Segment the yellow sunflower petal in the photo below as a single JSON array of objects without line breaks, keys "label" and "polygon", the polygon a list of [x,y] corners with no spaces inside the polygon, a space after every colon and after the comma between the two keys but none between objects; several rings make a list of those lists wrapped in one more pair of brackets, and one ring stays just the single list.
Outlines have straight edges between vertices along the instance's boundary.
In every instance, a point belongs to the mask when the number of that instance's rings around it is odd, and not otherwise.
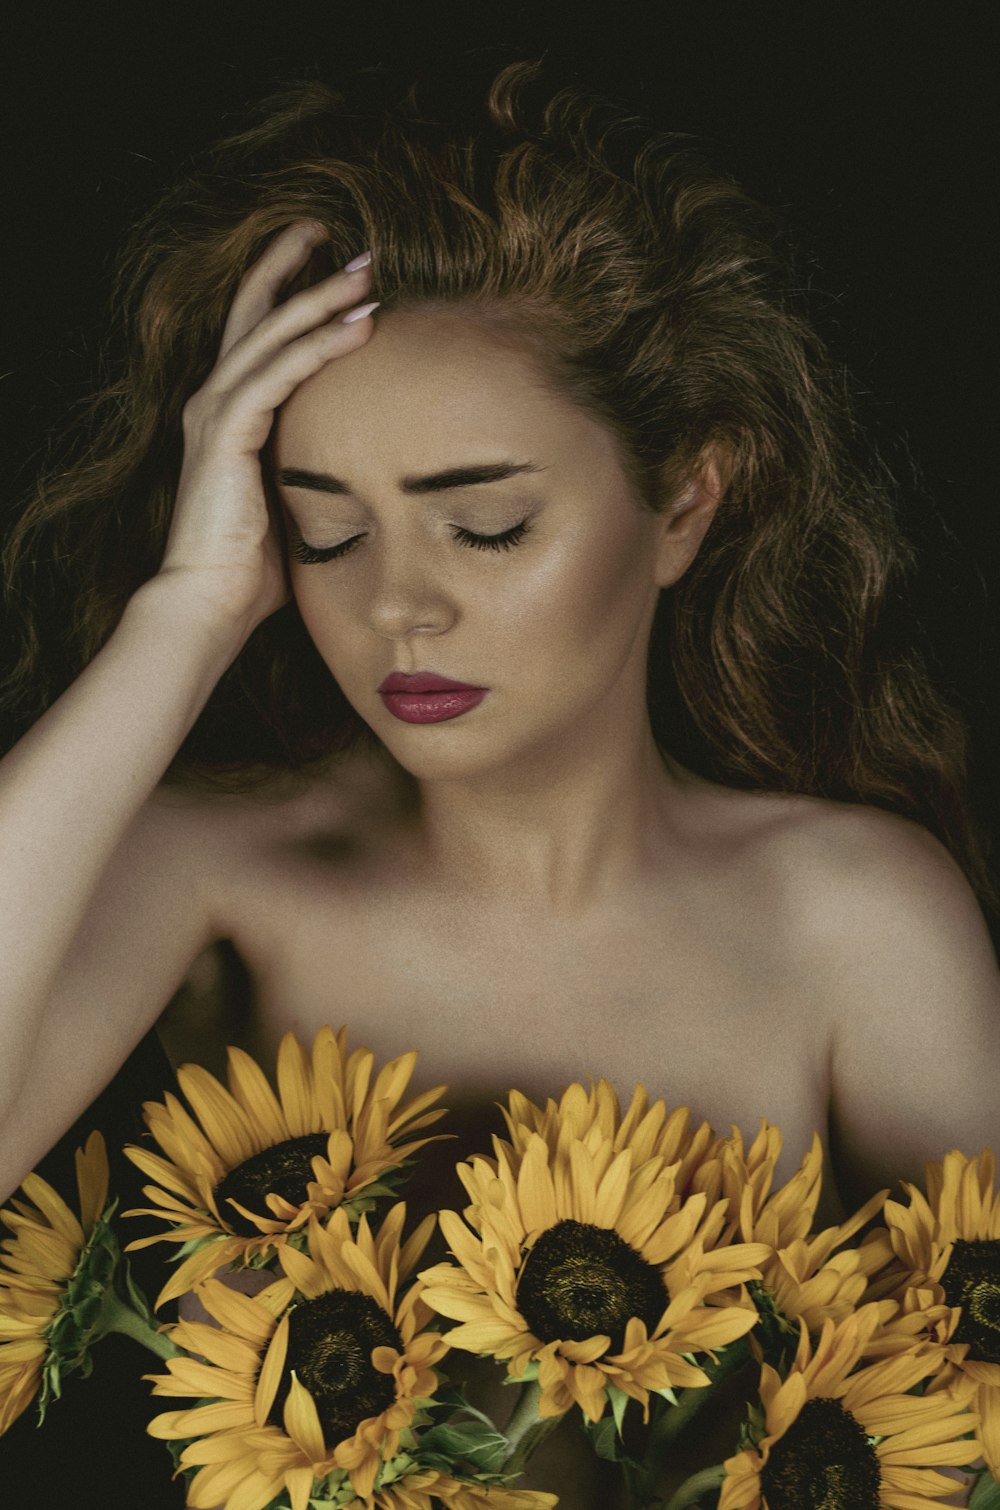
[{"label": "yellow sunflower petal", "polygon": [[90,1233],[107,1204],[109,1181],[109,1166],[105,1142],[100,1132],[94,1129],[89,1136],[83,1150],[76,1149],[75,1163],[81,1210],[81,1223],[85,1232]]},{"label": "yellow sunflower petal", "polygon": [[321,1131],[322,1127],[312,1090],[312,1078],[310,1066],[305,1050],[290,1030],[280,1041],[277,1062],[277,1078],[281,1103],[286,1121],[293,1137]]},{"label": "yellow sunflower petal", "polygon": [[218,1080],[199,1064],[186,1064],[177,1069],[177,1078],[186,1097],[210,1140],[229,1169],[235,1168],[264,1146],[261,1136],[240,1104]]},{"label": "yellow sunflower petal", "polygon": [[228,1076],[231,1093],[250,1118],[265,1135],[269,1142],[278,1143],[288,1140],[292,1135],[279,1102],[261,1068],[251,1056],[237,1046],[229,1046],[228,1051]]},{"label": "yellow sunflower petal", "polygon": [[229,1285],[225,1285],[217,1280],[210,1280],[199,1288],[198,1297],[207,1312],[215,1317],[221,1327],[258,1346],[269,1337],[275,1323],[262,1304],[263,1296],[245,1296]]},{"label": "yellow sunflower petal", "polygon": [[311,1394],[301,1384],[293,1371],[289,1393],[284,1406],[284,1419],[286,1432],[296,1443],[311,1462],[320,1462],[327,1451],[315,1403]]},{"label": "yellow sunflower petal", "polygon": [[370,1100],[374,1102],[386,1102],[390,1112],[399,1102],[411,1078],[416,1065],[417,1053],[411,1050],[386,1064],[379,1072],[372,1087]]},{"label": "yellow sunflower petal", "polygon": [[528,1233],[546,1229],[555,1224],[558,1218],[555,1195],[546,1146],[540,1136],[532,1135],[517,1180],[517,1196],[525,1228]]},{"label": "yellow sunflower petal", "polygon": [[181,1261],[171,1278],[160,1292],[155,1303],[156,1309],[188,1292],[226,1266],[243,1251],[244,1244],[238,1239],[221,1239],[202,1248]]},{"label": "yellow sunflower petal", "polygon": [[33,1172],[25,1177],[21,1187],[29,1199],[56,1233],[69,1244],[71,1252],[78,1252],[83,1246],[85,1239],[81,1225],[65,1201],[46,1181]]},{"label": "yellow sunflower petal", "polygon": [[264,1425],[272,1408],[285,1364],[288,1342],[288,1314],[282,1317],[269,1342],[256,1384],[253,1398],[255,1418],[258,1426]]},{"label": "yellow sunflower petal", "polygon": [[989,1467],[994,1476],[1000,1478],[1000,1390],[994,1386],[980,1386],[976,1399],[976,1408],[980,1419],[979,1434],[984,1456]]},{"label": "yellow sunflower petal", "polygon": [[285,1486],[289,1495],[291,1510],[308,1510],[314,1475],[311,1467],[287,1469],[285,1475]]}]

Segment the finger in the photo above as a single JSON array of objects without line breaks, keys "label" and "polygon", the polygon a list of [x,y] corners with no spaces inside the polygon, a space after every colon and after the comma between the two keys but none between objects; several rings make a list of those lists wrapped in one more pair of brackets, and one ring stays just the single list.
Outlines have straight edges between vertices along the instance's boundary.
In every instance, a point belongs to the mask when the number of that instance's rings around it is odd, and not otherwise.
[{"label": "finger", "polygon": [[343,269],[295,295],[285,303],[272,308],[221,357],[217,365],[217,380],[224,386],[233,385],[252,369],[275,356],[280,348],[299,338],[310,330],[326,324],[336,314],[347,311],[360,300],[368,286],[370,271],[365,267],[351,272]]},{"label": "finger", "polygon": [[229,310],[220,345],[220,356],[225,354],[235,343],[253,329],[273,306],[282,286],[303,267],[316,247],[325,237],[325,230],[315,221],[296,221],[279,233],[241,279]]},{"label": "finger", "polygon": [[[276,409],[287,400],[299,385],[328,362],[362,346],[370,337],[373,326],[370,313],[346,324],[340,318],[312,330],[281,349],[244,378],[238,387],[225,393],[212,394],[207,388],[202,390],[197,422],[200,427],[217,428],[221,423],[234,441],[249,451],[258,452],[268,437]],[[372,305],[356,306],[370,310]]]}]

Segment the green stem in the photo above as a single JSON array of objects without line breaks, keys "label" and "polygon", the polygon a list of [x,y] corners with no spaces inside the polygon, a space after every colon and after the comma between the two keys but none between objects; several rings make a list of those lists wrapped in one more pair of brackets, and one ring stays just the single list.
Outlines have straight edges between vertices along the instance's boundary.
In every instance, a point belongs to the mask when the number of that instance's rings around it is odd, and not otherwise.
[{"label": "green stem", "polygon": [[524,1386],[519,1399],[504,1433],[508,1442],[508,1452],[502,1465],[503,1472],[513,1475],[521,1473],[533,1452],[555,1429],[563,1418],[559,1416],[540,1418],[538,1414],[538,1404],[542,1391],[536,1379]]},{"label": "green stem", "polygon": [[158,1357],[165,1359],[180,1356],[182,1351],[132,1306],[115,1293],[114,1289],[109,1287],[102,1305],[100,1328],[99,1335],[115,1332],[129,1337],[144,1346]]},{"label": "green stem", "polygon": [[[682,1391],[676,1405],[668,1407],[654,1422],[650,1429],[642,1464],[630,1487],[634,1504],[641,1508],[654,1503],[654,1486],[660,1470],[668,1458],[671,1445],[705,1404],[711,1401],[724,1381],[738,1372],[748,1361],[751,1352],[746,1338],[741,1338],[726,1347],[716,1363],[704,1365],[711,1382],[705,1386],[695,1386]],[[678,1500],[678,1510],[690,1501]],[[695,1475],[688,1483],[693,1483],[699,1476]],[[705,1470],[711,1474],[718,1470]],[[681,1493],[685,1486],[676,1492]]]},{"label": "green stem", "polygon": [[716,1465],[701,1470],[692,1475],[681,1484],[666,1504],[663,1510],[685,1510],[689,1507],[697,1505],[703,1493],[717,1490],[725,1478],[725,1469],[723,1465]]},{"label": "green stem", "polygon": [[661,1510],[662,1500],[658,1498],[649,1499],[650,1490],[645,1476],[639,1467],[626,1461],[621,1464],[623,1480],[627,1494],[629,1510]]},{"label": "green stem", "polygon": [[646,1456],[655,1460],[658,1448],[671,1442],[684,1430],[694,1416],[714,1395],[717,1387],[743,1367],[750,1357],[749,1346],[745,1339],[739,1339],[727,1347],[716,1364],[706,1364],[705,1370],[711,1380],[708,1386],[688,1388],[682,1392],[677,1404],[671,1407],[658,1418],[651,1429]]}]

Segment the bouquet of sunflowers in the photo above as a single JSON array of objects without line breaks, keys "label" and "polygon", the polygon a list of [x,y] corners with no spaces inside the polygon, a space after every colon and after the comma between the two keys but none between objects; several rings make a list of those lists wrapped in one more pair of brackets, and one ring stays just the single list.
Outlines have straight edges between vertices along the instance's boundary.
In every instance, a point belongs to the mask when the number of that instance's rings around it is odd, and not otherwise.
[{"label": "bouquet of sunflowers", "polygon": [[[181,1320],[161,1326],[118,1245],[104,1143],[97,1133],[77,1155],[79,1214],[34,1173],[1,1216],[9,1231],[0,1255],[0,1434],[37,1398],[40,1419],[103,1334],[124,1331],[162,1359],[166,1371],[146,1377],[170,1405],[147,1429],[167,1444],[194,1510],[544,1510],[557,1496],[517,1485],[532,1454],[559,1425],[577,1427],[582,1449],[618,1466],[624,1504],[643,1510],[713,1505],[728,1510],[928,1510],[961,1487],[944,1469],[965,1469],[975,1510],[1000,1508],[1000,1201],[993,1155],[949,1152],[901,1202],[880,1193],[842,1224],[813,1232],[823,1169],[818,1136],[790,1181],[774,1188],[781,1133],[765,1121],[749,1147],[736,1127],[726,1137],[637,1089],[625,1111],[605,1080],[537,1106],[515,1090],[503,1112],[507,1135],[457,1167],[469,1205],[431,1215],[409,1232],[398,1188],[441,1116],[443,1087],[404,1101],[417,1056],[408,1053],[376,1072],[372,1055],[324,1027],[308,1051],[289,1033],[279,1049],[275,1089],[248,1054],[230,1049],[227,1087],[196,1064],[177,1072],[182,1094],[145,1105],[149,1144],[125,1150],[146,1177],[149,1207],[123,1214],[162,1224],[127,1247],[173,1243],[175,1266],[155,1305],[180,1300]],[[494,1360],[518,1395],[501,1425],[448,1378],[449,1359],[462,1352]],[[684,1443],[697,1442],[736,1389],[743,1414],[723,1461],[683,1473]],[[435,1231],[445,1257],[425,1262]]]}]

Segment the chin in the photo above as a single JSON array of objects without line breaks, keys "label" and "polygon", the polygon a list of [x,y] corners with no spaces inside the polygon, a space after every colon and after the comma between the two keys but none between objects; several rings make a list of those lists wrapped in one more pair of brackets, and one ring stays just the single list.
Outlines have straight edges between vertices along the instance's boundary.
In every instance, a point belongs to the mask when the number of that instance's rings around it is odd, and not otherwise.
[{"label": "chin", "polygon": [[497,758],[497,751],[474,753],[442,748],[430,749],[401,748],[401,742],[390,743],[383,740],[383,745],[396,763],[414,779],[423,783],[466,781],[489,775],[503,768],[506,762]]},{"label": "chin", "polygon": [[508,765],[509,759],[483,731],[462,730],[460,737],[455,727],[461,720],[450,720],[436,725],[410,726],[396,724],[390,729],[384,728],[384,720],[380,719],[377,725],[369,725],[389,756],[414,779],[423,782],[468,780],[492,773]]}]

